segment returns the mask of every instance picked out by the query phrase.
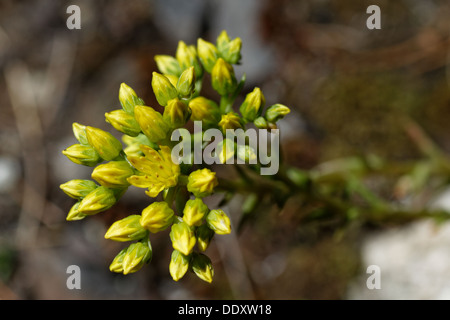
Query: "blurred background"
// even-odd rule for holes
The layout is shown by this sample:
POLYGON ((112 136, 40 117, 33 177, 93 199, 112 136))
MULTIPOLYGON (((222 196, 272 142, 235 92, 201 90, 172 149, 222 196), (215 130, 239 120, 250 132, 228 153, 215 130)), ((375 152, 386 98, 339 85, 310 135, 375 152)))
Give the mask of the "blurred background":
MULTIPOLYGON (((122 245, 103 238, 105 231, 117 219, 131 213, 139 213, 149 202, 143 190, 133 189, 115 206, 106 212, 77 222, 66 222, 65 217, 74 202, 59 189, 60 184, 75 178, 89 178, 92 169, 73 164, 60 151, 75 143, 71 123, 77 122, 114 132, 104 120, 104 113, 119 108, 118 94, 120 83, 126 82, 150 105, 157 105, 150 86, 152 72, 157 70, 152 56, 159 54, 174 55, 179 39, 194 45, 198 37, 213 42, 224 28, 232 38, 242 37, 242 65, 236 68, 239 77, 244 71, 248 77, 244 93, 261 86, 268 104, 281 103, 291 107, 292 113, 279 124, 287 163, 308 170, 325 161, 347 156, 374 154, 386 161, 415 161, 423 156, 399 122, 405 114, 413 119, 444 152, 450 152, 450 3, 445 0, 361 1, 339 0, 190 0, 97 0, 52 1, 48 0, 0 0, 0 299, 450 299, 450 228, 445 222, 439 227, 428 221, 395 227, 358 230, 355 236, 339 237, 334 230, 318 231, 312 227, 300 228, 296 216, 299 207, 289 203, 281 210, 270 206, 239 233, 216 238, 208 251, 215 268, 215 280, 210 286, 191 274, 176 283, 169 277, 168 266, 171 250, 167 231, 152 236, 153 262, 137 273, 126 276, 111 273, 107 268, 122 245), (366 287, 367 265, 380 265, 382 273, 382 289, 370 290, 366 287), (66 8, 73 3, 81 8, 81 30, 68 30, 66 8), (366 8, 373 3, 381 8, 381 30, 368 30, 366 8), (70 264, 81 267, 81 290, 69 290, 66 284, 70 264)), ((227 206, 234 224, 238 222, 242 200, 238 196, 227 206)), ((445 192, 435 197, 434 205, 449 210, 449 196, 445 192)))

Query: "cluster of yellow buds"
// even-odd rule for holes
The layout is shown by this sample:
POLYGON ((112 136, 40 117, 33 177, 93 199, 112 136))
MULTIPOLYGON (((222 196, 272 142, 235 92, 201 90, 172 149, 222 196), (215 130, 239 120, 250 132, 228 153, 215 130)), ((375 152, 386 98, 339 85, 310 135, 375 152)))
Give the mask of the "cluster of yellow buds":
POLYGON ((122 134, 122 139, 126 147, 110 133, 97 128, 73 123, 74 136, 79 142, 62 151, 70 160, 78 164, 93 167, 92 180, 75 179, 61 185, 62 190, 77 201, 70 210, 66 219, 70 221, 79 220, 111 208, 130 186, 146 189, 145 193, 154 200, 139 214, 134 213, 112 224, 105 235, 106 239, 122 242, 132 242, 129 246, 120 251, 110 265, 110 271, 126 274, 136 272, 152 259, 151 234, 168 230, 173 251, 169 265, 169 274, 177 282, 190 270, 207 283, 212 281, 214 270, 210 259, 205 253, 214 235, 225 235, 231 233, 231 222, 224 210, 208 208, 203 199, 213 194, 218 184, 216 173, 205 164, 179 164, 174 162, 172 156, 173 143, 170 139, 174 130, 184 127, 190 121, 201 121, 204 129, 217 128, 224 134, 227 129, 244 128, 246 124, 252 123, 259 128, 270 128, 290 110, 279 103, 268 108, 263 116, 265 98, 259 87, 248 93, 238 112, 233 111, 233 103, 244 86, 245 76, 238 82, 232 66, 241 62, 241 38, 230 39, 224 30, 217 39, 216 44, 198 38, 197 47, 180 41, 174 57, 167 55, 156 55, 155 60, 160 73, 153 72, 151 85, 157 101, 164 109, 162 113, 144 103, 132 88, 122 82, 119 91, 119 100, 122 108, 105 114, 106 122, 122 134), (220 96, 220 103, 200 95, 204 75, 210 73, 211 84, 220 96))
POLYGON ((135 173, 135 169, 126 161, 122 148, 122 144, 111 134, 100 129, 73 123, 73 131, 75 136, 79 143, 75 144, 64 150, 62 153, 75 163, 95 167, 92 173, 92 178, 99 183, 99 185, 91 180, 74 179, 65 183, 60 186, 65 193, 78 201, 71 208, 67 216, 67 220, 71 221, 76 220, 80 220, 89 215, 93 215, 106 210, 113 206, 129 185, 127 178, 131 176, 135 173), (105 161, 109 162, 100 164, 105 161))

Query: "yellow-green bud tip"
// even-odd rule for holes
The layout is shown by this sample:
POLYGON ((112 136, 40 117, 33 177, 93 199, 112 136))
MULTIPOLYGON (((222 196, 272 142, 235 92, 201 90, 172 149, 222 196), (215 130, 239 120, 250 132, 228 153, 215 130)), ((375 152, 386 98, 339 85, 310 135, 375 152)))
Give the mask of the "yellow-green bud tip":
POLYGON ((108 132, 105 131, 98 128, 87 126, 86 129, 86 135, 90 146, 91 146, 95 149, 102 159, 108 161, 112 160, 117 157, 122 149, 122 145, 121 142, 108 132))
POLYGON ((180 97, 185 97, 189 98, 194 93, 196 76, 195 78, 195 70, 193 66, 191 66, 184 71, 179 78, 177 83, 176 88, 180 97))
MULTIPOLYGON (((130 136, 135 137, 141 132, 139 125, 136 121, 134 115, 130 114, 123 110, 119 109, 120 110, 115 110, 105 114, 105 118, 107 122, 111 124, 116 130, 130 136)), ((134 106, 133 111, 134 113, 134 106)))
POLYGON ((127 178, 134 174, 133 168, 129 165, 127 161, 110 161, 110 162, 103 164, 98 165, 93 171, 91 175, 94 180, 95 180, 103 186, 110 188, 122 188, 127 187, 130 185, 127 178))
POLYGON ((85 132, 86 126, 84 125, 82 125, 78 123, 74 122, 72 126, 73 131, 75 138, 81 143, 79 144, 87 145, 88 143, 87 137, 86 136, 86 130, 85 132))
POLYGON ((242 121, 238 114, 237 114, 233 112, 230 112, 226 114, 223 114, 220 121, 218 125, 222 129, 223 133, 226 133, 226 130, 229 129, 236 130, 234 129, 242 128, 242 121))
POLYGON ((206 282, 210 283, 213 281, 214 271, 211 260, 205 255, 200 253, 193 255, 192 262, 192 269, 194 272, 198 277, 206 282))
POLYGON ((202 169, 199 169, 193 172, 189 175, 188 180, 187 188, 189 192, 193 193, 196 197, 200 198, 205 197, 213 193, 214 189, 218 184, 217 178, 216 177, 216 173, 206 168, 202 169))
POLYGON ((217 125, 221 118, 220 110, 218 105, 212 100, 206 98, 202 96, 200 96, 190 100, 189 105, 192 113, 190 119, 194 121, 202 121, 202 126, 209 127, 217 125))
POLYGON ((185 275, 189 268, 189 258, 180 252, 176 250, 175 249, 172 253, 170 262, 169 267, 169 271, 174 281, 178 281, 185 275))
POLYGON ((207 206, 200 198, 196 198, 196 199, 189 200, 187 201, 183 211, 183 220, 190 226, 200 226, 202 222, 202 220, 206 215, 209 211, 208 207, 207 206))
POLYGON ((242 103, 240 107, 240 111, 245 120, 249 121, 253 121, 260 116, 264 107, 265 103, 265 98, 260 88, 256 87, 253 91, 247 94, 245 99, 243 103, 242 103))
POLYGON ((273 105, 267 109, 265 114, 265 118, 268 122, 273 123, 277 122, 277 121, 282 119, 286 115, 290 113, 290 109, 287 107, 281 104, 276 104, 274 105, 273 105))
POLYGON ((144 104, 143 100, 137 96, 136 92, 130 87, 124 83, 121 83, 119 91, 119 100, 122 106, 123 110, 127 113, 131 115, 134 113, 134 108, 136 105, 140 105, 144 104))
POLYGON ((210 74, 217 60, 218 56, 218 52, 216 47, 211 43, 200 38, 199 38, 197 42, 197 45, 198 55, 205 69, 210 74))
POLYGON ((189 107, 185 103, 181 101, 177 98, 170 100, 164 110, 163 118, 173 129, 183 127, 186 123, 191 115, 191 111, 189 107))
POLYGON ((224 96, 232 93, 236 90, 237 82, 234 72, 233 67, 227 62, 223 58, 218 58, 211 72, 212 84, 213 88, 221 95, 224 96))
POLYGON ((171 83, 168 78, 163 75, 153 71, 152 76, 152 80, 151 84, 156 98, 158 102, 161 106, 166 106, 169 100, 176 98, 178 95, 177 89, 171 83))
POLYGON ((165 122, 161 113, 148 106, 135 106, 135 118, 141 128, 143 132, 151 142, 156 143, 166 138, 167 134, 170 129, 169 125, 165 122))
POLYGON ((170 234, 169 235, 174 249, 177 250, 186 256, 190 254, 194 247, 196 242, 196 238, 194 233, 190 227, 184 222, 179 222, 172 225, 170 234))
POLYGON ((86 215, 93 215, 106 210, 113 206, 115 204, 116 200, 114 193, 111 189, 101 186, 90 192, 87 196, 82 199, 78 208, 78 211, 86 215))
POLYGON ((173 57, 168 55, 155 55, 154 59, 157 65, 159 71, 163 74, 168 75, 172 75, 178 77, 181 73, 181 69, 180 65, 177 60, 173 57))
POLYGON ((151 260, 152 256, 152 249, 149 241, 141 241, 143 242, 132 243, 128 248, 123 258, 123 264, 122 262, 123 270, 124 275, 128 274, 133 273, 139 270, 147 263, 151 260))
POLYGON ((226 214, 223 210, 219 209, 215 209, 210 211, 206 218, 206 222, 209 228, 213 230, 217 234, 218 234, 222 235, 231 233, 231 225, 229 217, 226 214))
POLYGON ((215 234, 213 230, 209 228, 207 224, 203 224, 196 229, 197 243, 198 248, 202 251, 204 251, 208 248, 212 238, 213 238, 214 234, 215 234))
POLYGON ((173 222, 174 212, 165 201, 161 202, 155 202, 151 204, 142 211, 142 216, 140 219, 140 224, 151 232, 156 233, 164 230, 170 226, 173 222))
POLYGON ((77 164, 93 167, 102 161, 99 155, 95 149, 89 145, 75 144, 62 151, 62 154, 66 156, 68 159, 77 164))
POLYGON ((77 199, 81 199, 88 195, 90 192, 94 190, 97 186, 94 181, 88 180, 78 179, 74 179, 60 185, 60 187, 66 194, 72 198, 77 199))
POLYGON ((148 231, 143 228, 140 223, 141 215, 130 215, 130 216, 115 222, 109 228, 104 237, 111 240, 122 242, 126 241, 139 240, 143 238, 147 235, 148 231))

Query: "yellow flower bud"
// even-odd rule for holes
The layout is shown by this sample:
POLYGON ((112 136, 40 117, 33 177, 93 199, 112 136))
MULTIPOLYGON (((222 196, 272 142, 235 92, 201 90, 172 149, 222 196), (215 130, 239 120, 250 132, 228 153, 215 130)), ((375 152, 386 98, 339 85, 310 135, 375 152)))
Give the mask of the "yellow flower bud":
POLYGON ((88 180, 78 179, 74 179, 60 185, 60 187, 66 194, 72 198, 77 199, 81 199, 83 198, 97 187, 97 186, 94 181, 88 180))
POLYGON ((191 114, 191 110, 185 103, 181 101, 177 98, 170 100, 164 110, 163 118, 170 126, 173 129, 179 128, 184 126, 188 120, 191 114))
POLYGON ((176 52, 176 58, 178 62, 179 62, 182 69, 183 70, 191 66, 195 57, 192 53, 187 44, 183 41, 179 41, 178 44, 176 52))
POLYGON ((183 71, 189 67, 193 66, 195 70, 195 77, 199 80, 203 74, 203 70, 201 65, 197 57, 197 52, 195 46, 190 45, 190 46, 186 45, 183 41, 179 41, 178 46, 176 52, 176 58, 180 65, 183 71))
POLYGON ((88 166, 94 166, 101 162, 102 160, 96 150, 92 147, 88 145, 74 144, 61 152, 70 159, 74 163, 83 165, 88 166))
POLYGON ((212 84, 213 89, 217 91, 221 96, 225 96, 234 92, 237 86, 237 81, 234 72, 233 67, 227 62, 223 58, 218 58, 211 72, 212 84))
POLYGON ((234 157, 235 153, 235 143, 233 140, 229 139, 224 139, 218 143, 216 150, 217 150, 220 163, 224 164, 230 159, 234 157))
POLYGON ((242 42, 240 38, 235 38, 227 44, 221 48, 220 54, 223 58, 226 61, 231 64, 237 64, 240 62, 241 58, 241 52, 242 42))
POLYGON ((167 135, 170 128, 168 124, 164 120, 162 114, 150 107, 144 106, 135 106, 135 116, 136 120, 141 128, 143 132, 151 142, 156 143, 166 138, 167 135))
POLYGON ((87 196, 82 199, 78 207, 78 211, 86 215, 93 215, 106 210, 113 206, 115 204, 116 200, 114 193, 111 189, 101 186, 90 192, 87 196))
POLYGON ((161 73, 167 75, 173 75, 177 77, 181 74, 181 68, 179 63, 174 57, 167 55, 156 55, 154 58, 158 68, 161 73))
POLYGON ((206 168, 202 169, 199 169, 191 173, 188 177, 188 181, 187 188, 189 192, 193 193, 196 197, 201 198, 205 197, 213 193, 214 189, 218 184, 217 178, 216 177, 216 173, 206 168))
MULTIPOLYGON (((119 109, 105 114, 106 121, 112 125, 115 129, 130 136, 134 137, 138 135, 141 131, 141 130, 134 116, 128 113, 123 110, 119 109)), ((134 113, 134 107, 133 110, 134 113)))
POLYGON ((169 206, 166 202, 155 202, 146 207, 142 212, 142 216, 140 219, 140 224, 151 232, 156 233, 164 230, 170 226, 173 222, 174 216, 174 212, 169 206))
POLYGON ((203 65, 203 66, 208 73, 212 73, 211 72, 217 60, 218 56, 218 52, 216 47, 211 43, 200 38, 199 38, 197 42, 197 45, 198 55, 203 65))
POLYGON ((256 127, 260 129, 265 129, 269 128, 269 126, 265 118, 263 117, 257 117, 253 122, 256 127))
POLYGON ((133 168, 129 165, 127 161, 112 161, 107 163, 99 165, 92 171, 91 177, 103 186, 110 188, 120 188, 127 187, 131 184, 126 179, 134 174, 133 168))
POLYGON ((190 119, 194 121, 202 121, 202 123, 206 128, 214 126, 220 121, 221 117, 219 106, 212 100, 206 98, 202 96, 200 96, 193 99, 189 101, 189 106, 192 112, 190 119))
POLYGON ((200 253, 197 253, 193 255, 191 265, 192 265, 192 269, 197 276, 201 279, 209 283, 211 283, 213 279, 214 274, 214 270, 210 258, 205 255, 200 253))
POLYGON ((290 109, 287 107, 281 104, 275 104, 268 108, 265 113, 265 118, 268 122, 273 123, 278 122, 276 121, 280 120, 286 115, 290 113, 290 109))
POLYGON ((122 149, 122 145, 120 141, 116 139, 113 135, 105 131, 98 128, 87 126, 86 129, 86 134, 89 144, 95 149, 102 159, 108 161, 112 160, 117 157, 122 149))
POLYGON ((202 251, 205 251, 208 247, 214 235, 214 231, 207 226, 207 224, 203 224, 196 229, 197 244, 198 248, 202 251))
POLYGON ((119 90, 119 100, 122 106, 123 110, 127 113, 131 115, 134 113, 134 107, 137 105, 143 105, 145 104, 143 100, 137 96, 137 95, 133 89, 124 83, 122 83, 119 90))
POLYGON ((126 254, 128 248, 124 248, 118 253, 111 263, 109 268, 111 272, 120 273, 124 272, 123 271, 123 261, 126 254))
POLYGON ((152 249, 149 241, 142 241, 144 242, 139 242, 131 244, 128 248, 123 258, 122 267, 123 265, 123 273, 124 275, 136 272, 141 269, 144 265, 150 261, 152 257, 152 249))
POLYGON ((226 114, 223 114, 220 121, 218 125, 222 130, 225 134, 227 129, 235 129, 242 128, 242 121, 238 114, 234 112, 230 112, 226 114))
POLYGON ((247 121, 253 121, 260 116, 264 107, 265 103, 265 98, 260 88, 256 87, 251 93, 247 94, 245 99, 243 103, 242 103, 240 107, 240 111, 243 117, 247 121))
POLYGON ((79 201, 72 206, 66 218, 67 221, 75 221, 84 219, 87 216, 78 210, 80 202, 81 201, 79 201))
POLYGON ((170 234, 169 234, 172 244, 173 248, 186 256, 190 254, 194 247, 196 242, 196 238, 194 233, 190 227, 184 222, 179 222, 172 225, 170 234))
POLYGON ((209 210, 207 206, 200 198, 195 198, 197 199, 189 200, 187 201, 183 211, 183 221, 190 226, 198 226, 201 224, 202 220, 204 217, 209 211, 209 210))
POLYGON ((193 93, 194 93, 195 87, 195 71, 193 66, 192 66, 183 71, 183 72, 179 78, 176 87, 178 94, 182 97, 190 98, 193 93))
POLYGON ((157 145, 153 143, 151 143, 145 135, 145 134, 142 134, 142 133, 135 137, 133 137, 126 135, 122 135, 122 140, 127 146, 124 150, 125 154, 128 156, 142 156, 143 154, 140 148, 141 145, 145 145, 149 146, 153 144, 156 149, 157 145))
POLYGON ((175 249, 172 253, 170 262, 169 267, 169 271, 174 281, 178 281, 185 275, 189 268, 189 258, 184 255, 175 249))
POLYGON ((85 132, 86 126, 82 125, 78 123, 74 122, 72 126, 73 132, 75 137, 79 142, 80 144, 87 145, 88 143, 87 137, 86 136, 86 130, 85 132))
POLYGON ((241 159, 246 163, 255 164, 257 163, 257 154, 253 148, 248 145, 237 145, 237 157, 241 159))
POLYGON ((220 53, 226 46, 227 46, 230 41, 230 39, 225 29, 219 35, 217 38, 216 43, 217 48, 220 53))
POLYGON ((219 209, 215 209, 210 211, 206 218, 206 222, 209 228, 213 230, 217 234, 222 234, 220 235, 229 234, 231 231, 231 225, 229 217, 227 216, 223 210, 219 209))
POLYGON ((166 106, 169 100, 176 98, 178 95, 177 89, 171 83, 168 78, 163 75, 153 71, 152 76, 152 80, 151 84, 156 98, 158 102, 161 106, 166 106))
POLYGON ((135 240, 139 240, 145 237, 149 232, 141 226, 140 221, 141 215, 130 215, 130 216, 115 222, 109 228, 104 237, 111 240, 122 242, 135 240))
POLYGON ((164 75, 176 89, 177 86, 177 82, 178 84, 179 77, 174 75, 164 74, 164 75))
POLYGON ((216 42, 218 53, 221 57, 231 64, 236 64, 240 62, 241 56, 241 52, 242 42, 240 38, 236 38, 231 41, 229 37, 225 30, 223 30, 218 37, 216 42))

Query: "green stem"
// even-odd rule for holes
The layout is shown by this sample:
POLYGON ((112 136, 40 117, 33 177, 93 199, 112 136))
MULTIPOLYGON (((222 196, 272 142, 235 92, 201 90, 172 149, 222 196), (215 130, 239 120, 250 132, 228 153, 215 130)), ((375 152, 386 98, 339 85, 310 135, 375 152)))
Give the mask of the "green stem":
POLYGON ((183 174, 180 174, 178 178, 178 185, 182 186, 186 186, 188 183, 188 176, 183 174))
POLYGON ((174 201, 177 190, 178 187, 176 186, 168 189, 167 193, 165 194, 164 201, 168 203, 169 207, 172 207, 173 201, 174 201))
POLYGON ((112 160, 115 161, 125 161, 126 159, 126 155, 124 151, 122 149, 117 157, 112 160))
POLYGON ((225 95, 226 96, 221 96, 220 103, 220 110, 221 114, 224 114, 229 113, 232 109, 232 101, 229 97, 225 95))
POLYGON ((232 107, 234 102, 245 85, 246 75, 244 74, 241 79, 233 93, 231 95, 227 95, 221 96, 220 103, 220 108, 221 114, 225 114, 230 112, 232 111, 232 107))
POLYGON ((380 211, 384 210, 389 207, 389 205, 377 196, 370 190, 357 178, 354 177, 349 179, 348 183, 350 190, 351 191, 357 194, 363 198, 368 204, 371 207, 378 211, 380 211))

